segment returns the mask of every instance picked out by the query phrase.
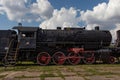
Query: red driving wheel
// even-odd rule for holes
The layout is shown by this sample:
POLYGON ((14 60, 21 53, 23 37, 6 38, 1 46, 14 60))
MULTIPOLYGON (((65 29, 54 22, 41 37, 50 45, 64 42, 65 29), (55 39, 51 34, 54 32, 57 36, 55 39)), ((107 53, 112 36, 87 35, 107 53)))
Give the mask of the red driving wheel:
POLYGON ((95 62, 95 58, 94 53, 87 53, 85 57, 84 55, 83 62, 86 64, 93 64, 95 62))
POLYGON ((79 54, 73 53, 72 52, 68 54, 68 62, 73 65, 75 65, 79 64, 81 59, 79 54))
POLYGON ((37 59, 37 63, 41 65, 48 65, 50 61, 51 57, 50 56, 47 52, 42 52, 38 54, 37 59))
POLYGON ((63 52, 62 52, 56 52, 53 56, 52 58, 54 63, 54 64, 59 65, 65 64, 64 63, 66 59, 65 58, 65 56, 63 52))

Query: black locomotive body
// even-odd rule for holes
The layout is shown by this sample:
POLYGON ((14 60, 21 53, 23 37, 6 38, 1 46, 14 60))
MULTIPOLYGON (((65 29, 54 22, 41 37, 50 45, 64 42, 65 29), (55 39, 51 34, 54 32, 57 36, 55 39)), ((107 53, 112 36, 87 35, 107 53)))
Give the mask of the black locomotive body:
POLYGON ((96 60, 100 60, 100 59, 104 62, 114 63, 115 62, 114 58, 117 56, 113 54, 115 54, 119 55, 119 49, 113 48, 111 49, 107 47, 110 46, 112 38, 112 37, 109 31, 105 30, 100 30, 97 28, 94 30, 87 30, 83 28, 64 28, 63 30, 59 27, 56 29, 41 29, 37 27, 31 27, 17 26, 12 29, 17 29, 18 31, 18 35, 16 31, 10 30, 1 30, 0 33, 0 51, 1 61, 6 65, 12 64, 12 65, 16 63, 16 61, 25 61, 27 60, 36 62, 41 65, 46 65, 52 62, 58 65, 66 63, 69 63, 75 65, 75 64, 79 64, 81 60, 88 64, 94 63, 96 60), (116 52, 116 53, 114 52, 115 50, 116 52))

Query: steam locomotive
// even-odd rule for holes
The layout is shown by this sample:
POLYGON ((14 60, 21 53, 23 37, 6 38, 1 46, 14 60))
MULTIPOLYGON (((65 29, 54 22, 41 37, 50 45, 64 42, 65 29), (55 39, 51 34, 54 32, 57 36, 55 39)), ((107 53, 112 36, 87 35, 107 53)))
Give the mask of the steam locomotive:
POLYGON ((86 64, 92 64, 98 61, 101 61, 107 63, 115 63, 116 61, 116 57, 119 61, 120 51, 120 31, 117 31, 118 37, 116 44, 116 46, 112 47, 110 47, 112 37, 110 32, 106 30, 99 30, 99 27, 95 27, 95 30, 87 30, 84 28, 71 28, 67 27, 63 29, 60 28, 62 27, 57 27, 57 29, 43 29, 36 27, 27 27, 20 25, 19 26, 15 26, 12 30, 0 30, 0 59, 1 61, 5 66, 10 65, 14 65, 19 61, 32 61, 40 65, 45 65, 52 64, 61 65, 65 63, 67 63, 73 65, 80 64, 78 63, 83 62, 86 64))

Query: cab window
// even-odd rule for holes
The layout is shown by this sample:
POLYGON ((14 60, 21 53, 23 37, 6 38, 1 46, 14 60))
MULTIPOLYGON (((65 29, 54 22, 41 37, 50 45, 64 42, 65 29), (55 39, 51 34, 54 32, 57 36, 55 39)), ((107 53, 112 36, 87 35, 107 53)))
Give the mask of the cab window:
POLYGON ((34 36, 34 32, 22 32, 21 35, 21 37, 25 38, 23 37, 29 37, 33 38, 34 36))

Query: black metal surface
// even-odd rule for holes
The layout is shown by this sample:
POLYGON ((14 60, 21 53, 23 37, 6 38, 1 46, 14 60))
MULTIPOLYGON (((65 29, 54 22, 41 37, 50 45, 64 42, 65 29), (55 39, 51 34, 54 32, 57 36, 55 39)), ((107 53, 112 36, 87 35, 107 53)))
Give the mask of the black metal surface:
MULTIPOLYGON (((95 54, 95 58, 97 54, 97 56, 98 58, 102 56, 111 56, 111 52, 112 56, 116 56, 120 55, 120 50, 119 48, 111 49, 107 47, 111 44, 112 37, 109 31, 103 30, 99 30, 97 27, 96 30, 86 30, 83 28, 69 28, 61 29, 61 28, 49 30, 47 29, 40 29, 36 27, 31 27, 17 26, 19 27, 14 27, 14 29, 18 29, 18 35, 15 31, 9 30, 0 30, 0 57, 3 52, 5 54, 6 52, 11 39, 15 39, 15 41, 18 41, 14 44, 13 44, 12 48, 17 48, 17 45, 16 44, 19 42, 18 49, 19 49, 18 56, 18 60, 26 60, 24 59, 31 60, 36 60, 36 55, 40 52, 47 52, 51 55, 52 55, 57 51, 62 51, 67 57, 70 48, 84 48, 85 51, 93 51, 95 54), (116 54, 117 55, 114 55, 112 54, 116 54), (16 47, 14 47, 15 45, 16 45, 16 47)), ((118 44, 118 48, 120 45, 120 31, 118 31, 117 34, 118 40, 117 38, 118 44)))
POLYGON ((0 30, 0 52, 2 52, 6 51, 5 48, 7 48, 9 43, 11 39, 13 34, 15 34, 17 33, 11 30, 0 30))
POLYGON ((14 29, 18 29, 20 31, 37 31, 38 29, 38 27, 24 27, 20 26, 16 26, 12 28, 14 29))
MULTIPOLYGON (((19 38, 20 42, 19 48, 36 48, 36 46, 42 44, 43 46, 43 44, 47 45, 52 44, 55 48, 55 46, 60 44, 61 45, 67 47, 69 47, 70 44, 70 47, 75 47, 73 46, 82 47, 86 50, 94 50, 102 48, 110 45, 112 37, 109 31, 95 30, 86 30, 82 28, 78 29, 79 28, 65 28, 64 30, 58 29, 50 30, 46 29, 42 30, 43 29, 39 29, 36 27, 23 27, 23 26, 21 27, 17 26, 19 27, 14 27, 14 29, 18 29, 19 33, 19 35, 18 33, 20 40, 19 38), (31 37, 30 38, 28 37, 24 38, 20 37, 22 33, 20 32, 29 32, 33 33, 36 32, 35 35, 36 35, 35 38, 31 37), (40 44, 35 44, 38 43, 40 44)), ((3 31, 2 32, 1 30, 0 37, 4 36, 4 37, 6 36, 8 38, 10 34, 10 30, 6 30, 9 32, 3 31)), ((5 41, 8 42, 10 41, 5 41)), ((3 46, 3 41, 2 44, 3 46)))
POLYGON ((36 39, 30 38, 26 38, 24 39, 20 39, 20 43, 19 48, 22 49, 32 48, 36 48, 36 39))
MULTIPOLYGON (((40 30, 38 31, 37 42, 42 43, 40 42, 45 43, 49 42, 47 43, 51 43, 60 44, 58 43, 63 44, 71 44, 75 46, 82 47, 86 48, 84 49, 89 49, 93 50, 108 46, 110 45, 112 37, 109 31, 92 30, 77 29, 71 29, 67 30, 40 30)), ((66 46, 67 48, 67 45, 66 46)))
POLYGON ((15 40, 17 36, 15 31, 11 30, 0 30, 0 61, 3 57, 4 58, 5 55, 7 50, 9 49, 9 45, 10 41, 14 38, 15 40))

